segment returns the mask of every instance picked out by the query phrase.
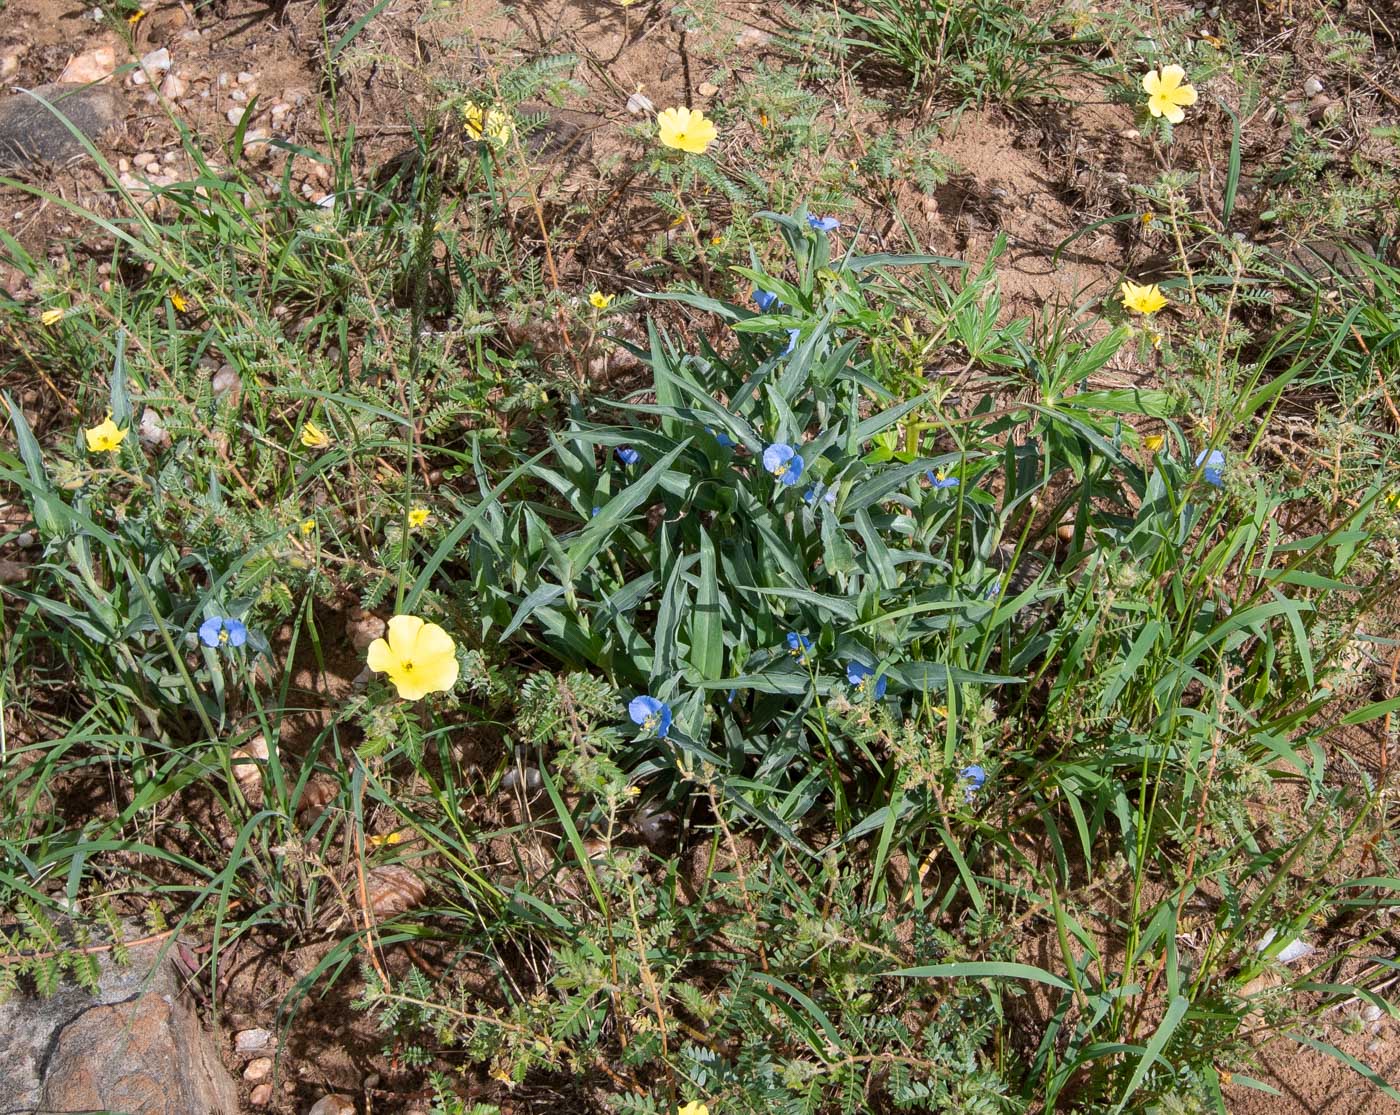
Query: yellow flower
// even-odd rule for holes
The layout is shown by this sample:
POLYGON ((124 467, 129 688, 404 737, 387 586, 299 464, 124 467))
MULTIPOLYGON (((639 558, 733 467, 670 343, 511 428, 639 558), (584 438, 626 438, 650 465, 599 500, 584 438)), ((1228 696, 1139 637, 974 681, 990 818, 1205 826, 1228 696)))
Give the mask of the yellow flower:
POLYGON ((431 515, 431 511, 427 508, 423 507, 415 507, 409 510, 407 517, 408 526, 410 530, 415 530, 421 527, 427 522, 431 515))
POLYGON ((1121 287, 1121 299, 1125 309, 1145 315, 1152 315, 1169 303, 1156 284, 1136 284, 1125 280, 1121 287))
POLYGON ((1182 107, 1196 104, 1198 94, 1192 85, 1184 83, 1185 71, 1180 65, 1169 65, 1159 70, 1151 70, 1142 78, 1142 88, 1149 95, 1148 106, 1150 114, 1154 117, 1165 117, 1171 124, 1179 124, 1184 120, 1185 114, 1182 107))
POLYGON ((1386 493, 1385 498, 1386 503, 1393 509, 1400 509, 1400 489, 1395 489, 1386 493))
POLYGON ((117 428, 109 413, 103 422, 92 428, 85 430, 85 436, 87 447, 90 452, 116 452, 129 431, 127 429, 117 428))
POLYGON ((595 290, 590 294, 589 299, 590 304, 595 308, 599 310, 606 310, 615 296, 605 294, 595 290))
POLYGON ((709 1115, 709 1108, 703 1103, 692 1101, 678 1109, 677 1115, 709 1115))
POLYGON ((1141 216, 1140 220, 1143 225, 1147 226, 1151 224, 1155 218, 1155 214, 1150 210, 1146 210, 1141 216))
POLYGON ((141 19, 145 17, 147 13, 144 9, 139 9, 134 13, 127 17, 128 24, 133 26, 138 23, 141 19))
POLYGON ((60 308, 45 310, 40 316, 41 323, 46 327, 53 326, 64 318, 67 310, 60 308))
POLYGON ((314 533, 317 525, 315 518, 308 518, 301 521, 298 526, 298 530, 303 537, 308 537, 314 533))
POLYGON ((411 833, 411 829, 402 829, 386 834, 370 836, 367 842, 371 847, 393 846, 403 842, 411 833))
POLYGON ((492 107, 484 108, 472 102, 467 102, 463 109, 465 119, 464 127, 469 137, 475 141, 485 139, 492 143, 503 144, 508 143, 512 135, 511 115, 500 109, 492 107))
POLYGON ((692 153, 702 154, 717 137, 717 130, 712 122, 708 120, 700 110, 691 110, 685 107, 676 107, 663 110, 657 115, 658 137, 662 145, 692 153))
POLYGON ((169 298, 173 306, 177 312, 184 313, 188 311, 190 307, 189 300, 178 290, 171 290, 169 293, 169 298))
POLYGON ((1164 435, 1148 435, 1143 441, 1144 448, 1150 452, 1155 452, 1161 449, 1165 441, 1164 435))
POLYGON ((388 623, 387 637, 374 640, 368 648, 367 665, 374 671, 386 674, 402 699, 416 702, 429 693, 450 690, 457 680, 458 672, 454 641, 441 627, 411 615, 395 615, 388 623))
POLYGON ((303 446, 313 449, 325 449, 331 445, 331 439, 328 434, 313 422, 307 421, 300 432, 300 441, 303 446))

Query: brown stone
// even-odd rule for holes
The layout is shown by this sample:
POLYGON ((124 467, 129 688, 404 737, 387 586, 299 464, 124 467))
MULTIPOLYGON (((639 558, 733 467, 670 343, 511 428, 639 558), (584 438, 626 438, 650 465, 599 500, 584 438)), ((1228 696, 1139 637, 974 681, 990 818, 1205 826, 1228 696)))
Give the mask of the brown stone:
POLYGON ((53 1113, 118 1111, 134 1115, 235 1115, 239 1109, 236 1086, 220 1062, 215 1039, 205 1033, 192 1007, 180 994, 180 980, 157 944, 132 950, 129 966, 120 969, 104 955, 96 994, 69 986, 48 999, 16 998, 0 1007, 0 1111, 36 1109, 53 1113))

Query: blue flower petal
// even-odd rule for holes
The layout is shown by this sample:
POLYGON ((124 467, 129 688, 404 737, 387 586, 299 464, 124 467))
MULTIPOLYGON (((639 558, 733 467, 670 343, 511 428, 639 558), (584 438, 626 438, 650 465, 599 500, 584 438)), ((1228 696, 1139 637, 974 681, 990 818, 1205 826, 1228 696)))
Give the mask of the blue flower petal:
POLYGON ((1223 472, 1226 462, 1224 453, 1218 449, 1208 451, 1202 450, 1195 460, 1195 466, 1201 468, 1204 464, 1203 475, 1206 482, 1216 487, 1223 487, 1223 472))
POLYGON ((668 734, 673 718, 672 711, 668 705, 655 698, 643 695, 633 698, 628 707, 630 719, 645 730, 655 731, 656 735, 663 738, 668 734))
POLYGON ((958 478, 948 476, 941 470, 927 470, 926 475, 930 483, 935 490, 944 490, 957 487, 959 483, 958 478))
POLYGON ((219 617, 210 617, 203 622, 198 630, 199 639, 207 646, 213 648, 220 645, 219 636, 223 626, 223 620, 219 617))
POLYGON ((246 644, 248 632, 244 623, 236 619, 225 619, 224 628, 228 635, 228 644, 235 647, 240 647, 246 644))
POLYGON ((639 452, 633 448, 628 446, 624 446, 616 449, 616 455, 623 464, 629 466, 635 464, 640 458, 639 452))
POLYGON ((820 217, 809 215, 807 219, 809 226, 815 230, 828 233, 834 231, 840 227, 840 221, 834 217, 820 217))
POLYGON ((755 287, 750 296, 761 312, 766 313, 776 305, 781 305, 776 294, 755 287))
POLYGON ((800 328, 792 328, 787 330, 789 340, 787 345, 783 351, 782 355, 789 355, 794 351, 800 339, 800 328))
POLYGON ((797 484, 805 466, 803 458, 787 443, 775 443, 768 446, 764 451, 762 459, 765 469, 779 479, 784 484, 790 486, 797 484))

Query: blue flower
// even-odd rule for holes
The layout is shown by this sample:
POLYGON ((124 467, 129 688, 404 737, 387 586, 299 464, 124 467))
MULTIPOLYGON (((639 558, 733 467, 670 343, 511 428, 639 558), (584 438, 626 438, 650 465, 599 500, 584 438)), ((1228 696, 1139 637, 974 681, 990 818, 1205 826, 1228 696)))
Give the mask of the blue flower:
POLYGON ((792 328, 787 330, 789 340, 787 346, 783 351, 782 355, 787 355, 792 353, 795 349, 800 339, 800 328, 792 328))
POLYGON ((959 779, 966 784, 964 791, 966 801, 971 803, 975 794, 984 784, 986 780, 986 773, 984 768, 976 763, 963 768, 959 773, 959 779))
POLYGON ((942 469, 935 470, 925 472, 930 483, 935 490, 943 490, 957 487, 959 483, 958 478, 947 476, 942 469))
POLYGON ((766 313, 775 306, 781 305, 777 295, 771 292, 755 287, 751 295, 752 299, 762 313, 766 313))
POLYGON ((248 634, 245 624, 237 619, 218 617, 207 618, 200 627, 198 632, 200 640, 208 647, 217 648, 224 646, 242 647, 246 642, 248 634))
POLYGON ((628 707, 630 719, 645 731, 654 731, 658 737, 666 738, 673 719, 672 709, 667 704, 649 696, 639 696, 632 699, 628 707))
POLYGON ((837 498, 837 489, 833 486, 829 487, 819 483, 807 489, 804 493, 803 498, 804 502, 810 505, 815 504, 818 498, 829 506, 834 506, 837 498))
POLYGON ((737 444, 733 438, 723 431, 717 431, 710 427, 706 427, 707 431, 711 433, 722 448, 734 448, 737 444))
POLYGON ((834 217, 820 217, 809 215, 807 219, 809 225, 812 229, 823 232, 830 232, 834 231, 840 227, 840 221, 834 217))
POLYGON ((591 510, 591 517, 596 517, 601 511, 601 507, 597 506, 593 506, 591 510))
POLYGON ((798 659, 801 664, 806 665, 808 661, 808 656, 814 645, 807 637, 795 632, 789 632, 786 637, 789 653, 798 659))
POLYGON ((1226 461, 1223 452, 1219 450, 1202 451, 1195 460, 1195 466, 1200 467, 1204 464, 1203 476, 1207 483, 1217 487, 1223 487, 1223 471, 1226 461))
POLYGON ((774 443, 765 448, 762 458, 764 467, 784 484, 790 486, 797 484, 804 468, 804 459, 787 443, 774 443))
POLYGON ((635 464, 640 458, 639 452, 628 446, 624 446, 616 449, 616 454, 619 460, 625 465, 629 466, 635 464))
MULTIPOLYGON (((874 673, 872 669, 857 661, 850 661, 847 665, 847 676, 848 682, 858 694, 864 695, 871 687, 869 683, 874 673)), ((886 691, 887 679, 882 675, 873 682, 873 697, 878 700, 884 697, 886 691)))

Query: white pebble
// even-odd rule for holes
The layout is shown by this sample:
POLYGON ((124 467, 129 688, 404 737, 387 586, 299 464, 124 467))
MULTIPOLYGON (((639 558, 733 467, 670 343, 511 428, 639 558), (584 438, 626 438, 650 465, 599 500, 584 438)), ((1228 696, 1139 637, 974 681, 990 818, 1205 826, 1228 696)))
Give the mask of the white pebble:
POLYGON ((162 47, 143 55, 141 59, 141 66, 152 73, 164 73, 171 68, 172 61, 168 49, 162 47))
POLYGON ((252 84, 256 79, 254 74, 245 71, 243 72, 239 72, 236 79, 239 84, 252 84))
POLYGON ((236 107, 228 109, 226 116, 229 123, 236 126, 242 118, 244 110, 236 107))
POLYGON ((1321 93, 1324 87, 1322 82, 1317 77, 1310 77, 1304 82, 1303 89, 1305 94, 1311 97, 1321 93))
POLYGON ((244 103, 247 99, 247 95, 240 89, 235 89, 230 94, 230 99, 238 103, 244 103))

